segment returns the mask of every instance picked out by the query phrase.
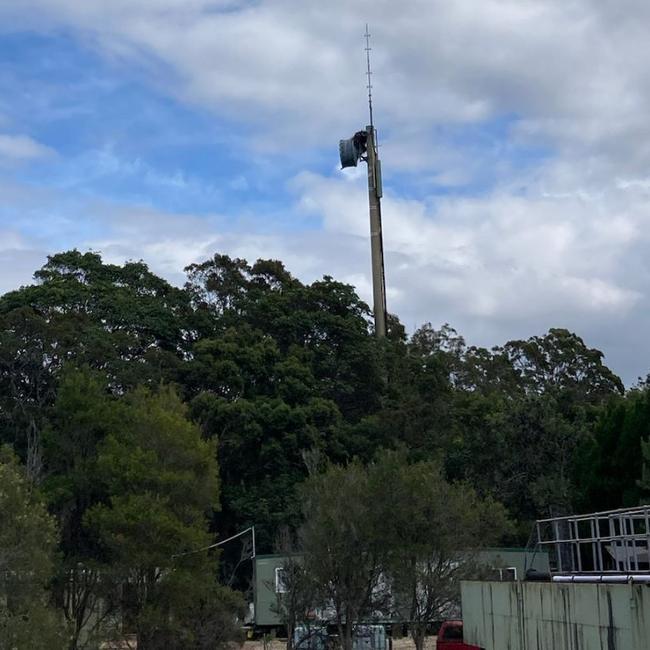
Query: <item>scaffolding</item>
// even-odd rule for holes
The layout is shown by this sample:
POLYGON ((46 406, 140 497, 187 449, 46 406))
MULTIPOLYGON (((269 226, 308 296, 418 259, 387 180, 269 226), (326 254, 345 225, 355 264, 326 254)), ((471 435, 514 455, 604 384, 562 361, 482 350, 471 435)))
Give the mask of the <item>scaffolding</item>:
POLYGON ((600 512, 583 515, 568 516, 537 520, 536 525, 537 544, 550 553, 551 574, 555 581, 580 581, 581 577, 586 581, 592 581, 597 578, 609 581, 650 581, 650 506, 644 506, 600 512))

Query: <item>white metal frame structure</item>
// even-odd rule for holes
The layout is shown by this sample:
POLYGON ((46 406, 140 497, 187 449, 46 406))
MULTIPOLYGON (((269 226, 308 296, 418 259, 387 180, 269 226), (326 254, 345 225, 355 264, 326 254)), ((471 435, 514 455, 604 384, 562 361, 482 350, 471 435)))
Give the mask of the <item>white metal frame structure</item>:
POLYGON ((607 511, 583 515, 568 516, 538 520, 536 524, 537 541, 540 547, 550 551, 551 571, 554 580, 561 581, 563 577, 579 581, 579 576, 611 578, 618 576, 636 580, 644 576, 650 576, 650 506, 645 506, 607 511))

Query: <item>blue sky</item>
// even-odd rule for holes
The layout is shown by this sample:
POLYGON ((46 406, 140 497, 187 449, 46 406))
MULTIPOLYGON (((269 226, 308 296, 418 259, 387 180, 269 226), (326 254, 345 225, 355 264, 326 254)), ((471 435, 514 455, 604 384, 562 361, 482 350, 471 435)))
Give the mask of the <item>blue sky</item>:
POLYGON ((0 292, 26 283, 48 253, 72 247, 97 250, 112 262, 141 258, 170 281, 183 282, 182 266, 220 252, 247 257, 276 257, 307 282, 327 273, 355 285, 364 298, 370 299, 365 169, 338 170, 337 139, 349 136, 367 123, 363 26, 371 19, 375 112, 383 160, 385 241, 389 309, 399 315, 410 330, 425 322, 453 324, 471 343, 489 345, 541 333, 553 326, 568 326, 606 353, 606 361, 630 383, 650 370, 650 348, 644 340, 648 321, 649 126, 650 89, 644 64, 649 46, 637 27, 649 11, 637 1, 623 15, 613 3, 510 1, 460 2, 317 2, 210 0, 25 0, 0 7, 0 292))
MULTIPOLYGON (((199 215, 209 215, 217 211, 238 216, 274 211, 288 202, 284 180, 299 171, 304 162, 279 153, 275 155, 251 155, 247 125, 225 119, 198 106, 188 105, 165 93, 155 81, 148 83, 146 71, 118 62, 108 61, 68 34, 41 35, 21 32, 5 34, 0 42, 0 94, 4 97, 3 112, 14 128, 53 150, 52 154, 12 170, 12 176, 21 183, 54 189, 71 195, 71 199, 97 197, 130 204, 146 205, 162 211, 184 211, 199 215)), ((316 172, 323 169, 323 156, 309 151, 316 172)), ((284 222, 279 212, 274 221, 277 227, 295 227, 284 222)))

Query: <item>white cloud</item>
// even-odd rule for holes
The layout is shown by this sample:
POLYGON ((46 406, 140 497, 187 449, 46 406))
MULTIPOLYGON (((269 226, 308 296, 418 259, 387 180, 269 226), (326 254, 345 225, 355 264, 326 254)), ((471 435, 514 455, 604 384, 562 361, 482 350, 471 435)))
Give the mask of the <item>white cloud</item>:
POLYGON ((30 137, 23 135, 4 134, 0 133, 0 160, 19 161, 28 161, 54 154, 53 150, 48 147, 37 142, 30 137))
MULTIPOLYGON (((589 343, 607 352, 607 362, 630 382, 650 369, 650 353, 645 335, 650 322, 650 264, 647 253, 650 242, 650 195, 645 182, 630 186, 605 188, 597 193, 580 192, 554 195, 519 195, 499 190, 485 196, 469 198, 451 196, 426 203, 402 199, 389 192, 383 199, 383 213, 389 307, 411 329, 430 319, 435 325, 449 321, 472 342, 488 346, 545 331, 550 327, 564 326, 579 332, 589 343)), ((344 237, 365 237, 360 251, 365 282, 358 285, 366 299, 371 299, 368 279, 367 210, 363 182, 351 183, 349 179, 330 179, 304 173, 293 183, 300 209, 321 210, 325 229, 344 237)), ((336 256, 329 264, 347 266, 350 261, 336 256)))
MULTIPOLYGON (((489 345, 542 332, 553 326, 568 326, 583 335, 589 344, 604 349, 613 368, 630 380, 650 369, 650 351, 645 343, 650 307, 647 287, 650 281, 650 264, 647 260, 650 204, 641 190, 622 190, 609 194, 604 202, 569 196, 531 199, 496 193, 483 198, 439 200, 430 204, 404 200, 390 193, 384 198, 383 209, 389 308, 410 330, 426 321, 451 323, 473 343, 489 345)), ((312 281, 326 273, 356 286, 361 296, 370 302, 368 220, 363 179, 343 176, 333 179, 303 172, 292 182, 298 219, 304 210, 322 215, 323 230, 283 233, 265 232, 249 224, 238 225, 220 215, 198 217, 192 214, 166 213, 143 207, 97 202, 77 205, 77 213, 85 215, 87 228, 82 235, 74 229, 75 215, 61 230, 67 238, 44 242, 12 232, 0 233, 0 291, 28 282, 33 271, 44 262, 45 254, 73 246, 101 251, 107 261, 120 263, 127 259, 144 259, 152 269, 179 285, 184 281, 183 267, 219 252, 254 260, 260 257, 282 259, 289 270, 305 281, 312 281)), ((31 199, 28 210, 36 215, 58 201, 52 193, 31 199)))
POLYGON ((46 254, 37 241, 26 237, 13 229, 0 227, 0 294, 17 288, 30 282, 33 273, 44 261, 46 254))
MULTIPOLYGON (((635 203, 624 193, 612 196, 603 205, 600 199, 589 201, 572 198, 531 198, 495 193, 487 197, 461 199, 457 197, 436 200, 430 208, 420 202, 385 196, 383 203, 385 247, 389 260, 387 271, 389 279, 397 283, 403 298, 392 307, 398 314, 412 312, 420 320, 427 318, 425 309, 436 311, 437 304, 453 302, 453 311, 465 317, 502 317, 532 320, 546 313, 572 312, 586 314, 609 312, 629 312, 645 294, 645 287, 639 279, 625 276, 628 256, 640 254, 634 250, 650 223, 650 203, 635 203), (403 291, 415 282, 417 290, 403 291)), ((353 184, 347 179, 335 180, 304 173, 294 183, 301 209, 321 211, 325 229, 356 237, 368 236, 365 189, 362 182, 353 184)))
MULTIPOLYGON (((64 28, 117 63, 142 66, 151 82, 178 98, 245 123, 249 147, 301 155, 304 149, 329 147, 367 122, 362 32, 366 20, 371 20, 376 118, 381 129, 386 195, 383 205, 389 304, 410 329, 425 320, 452 323, 473 342, 489 345, 563 324, 579 331, 591 343, 612 351, 614 367, 629 378, 650 368, 645 331, 649 324, 650 166, 650 42, 646 35, 650 6, 646 1, 534 0, 413 0, 407 3, 378 0, 316 2, 179 0, 25 0, 0 7, 7 24, 45 30, 64 28), (397 172, 418 188, 417 200, 406 196, 394 179, 397 172), (487 177, 491 179, 471 194, 464 187, 487 177), (524 159, 528 147, 545 152, 530 162, 524 159), (442 184, 449 192, 442 197, 430 189, 442 184)), ((181 267, 220 250, 249 258, 276 257, 284 260, 291 271, 308 280, 327 272, 355 284, 366 299, 370 298, 365 168, 329 178, 305 171, 290 182, 298 213, 318 217, 322 231, 285 233, 239 228, 220 216, 202 218, 126 207, 94 208, 99 234, 84 231, 73 243, 102 249, 111 261, 142 257, 156 270, 181 283, 181 267)), ((38 155, 38 142, 5 140, 7 147, 38 155)), ((233 179, 234 192, 254 185, 251 178, 233 179)), ((183 174, 166 179, 169 183, 188 183, 183 174)))
POLYGON ((27 245, 25 237, 19 233, 8 229, 0 229, 0 252, 11 250, 19 250, 24 249, 27 245))
MULTIPOLYGON (((298 10, 294 1, 218 2, 211 0, 130 0, 83 2, 72 0, 28 0, 1 8, 8 22, 49 29, 54 25, 77 29, 106 54, 148 65, 159 61, 168 88, 186 99, 257 124, 265 138, 280 147, 282 137, 301 133, 304 140, 319 141, 327 134, 365 122, 362 29, 367 19, 372 22, 376 107, 382 124, 395 138, 408 127, 422 134, 437 124, 474 122, 509 114, 523 120, 516 133, 521 138, 551 139, 556 147, 578 149, 608 146, 617 149, 621 139, 630 141, 649 134, 645 111, 650 95, 650 75, 646 66, 650 45, 642 26, 650 11, 643 1, 627 2, 625 12, 614 2, 514 0, 467 0, 456 2, 417 0, 402 4, 384 0, 302 2, 298 10)), ((636 163, 647 163, 650 152, 643 146, 636 163)))

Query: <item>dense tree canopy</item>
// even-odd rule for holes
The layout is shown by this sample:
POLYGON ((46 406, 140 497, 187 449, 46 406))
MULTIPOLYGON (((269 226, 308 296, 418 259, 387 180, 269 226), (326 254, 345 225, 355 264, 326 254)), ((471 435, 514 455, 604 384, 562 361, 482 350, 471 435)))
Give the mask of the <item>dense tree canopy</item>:
MULTIPOLYGON (((122 608, 112 594, 125 573, 145 572, 171 554, 256 525, 259 551, 270 551, 278 530, 299 527, 302 517, 297 488, 323 465, 369 464, 381 450, 400 449, 412 463, 437 463, 445 481, 470 485, 480 498, 502 502, 515 524, 508 541, 525 543, 536 516, 632 504, 642 496, 642 450, 648 438, 648 390, 644 385, 626 394, 619 378, 604 364, 602 352, 589 347, 578 335, 560 328, 488 349, 469 346, 448 324, 436 329, 428 323, 408 337, 395 315, 390 317, 389 337, 381 341, 374 337, 369 310, 352 287, 327 276, 307 285, 274 260, 247 261, 220 255, 188 267, 186 286, 177 289, 151 272, 143 262, 106 265, 98 254, 70 251, 51 256, 31 284, 0 297, 0 442, 14 447, 30 481, 42 491, 60 530, 60 558, 52 590, 75 635, 84 625, 93 597, 122 608), (151 558, 131 546, 139 529, 168 541, 169 547, 151 548, 151 558), (130 557, 138 557, 142 564, 128 565, 130 557)), ((130 593, 133 621, 145 621, 149 605, 130 593)), ((200 602, 225 603, 230 597, 204 584, 200 602)), ((167 608, 161 587, 156 607, 167 608)))

